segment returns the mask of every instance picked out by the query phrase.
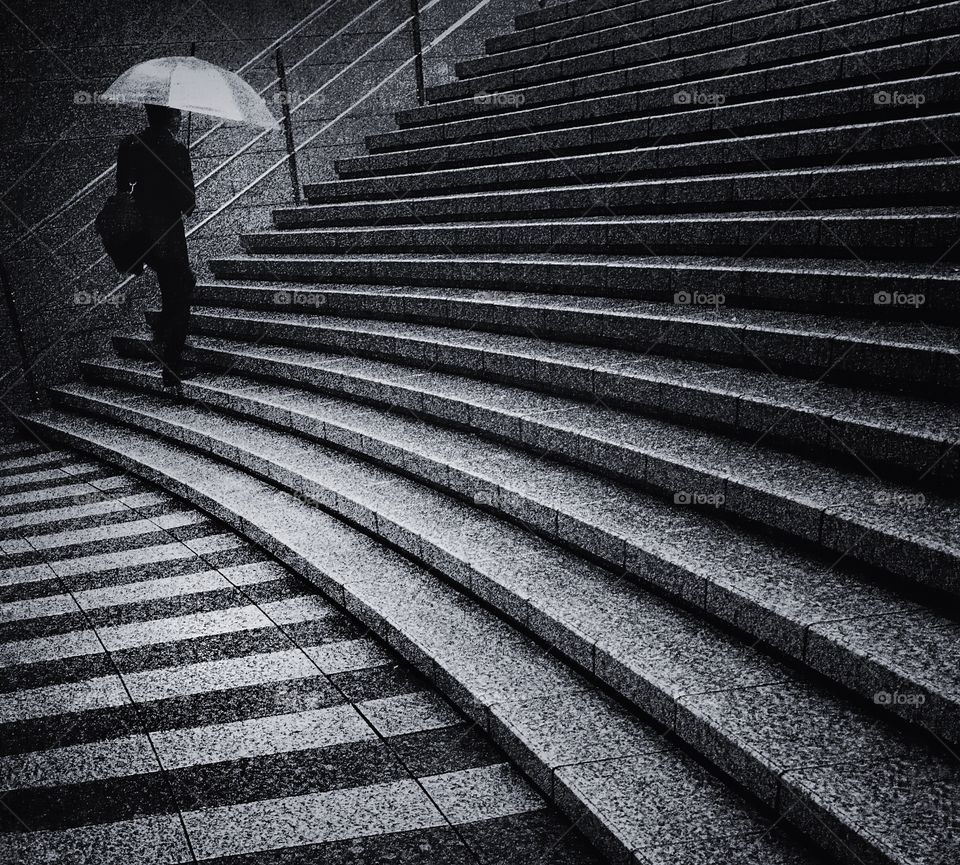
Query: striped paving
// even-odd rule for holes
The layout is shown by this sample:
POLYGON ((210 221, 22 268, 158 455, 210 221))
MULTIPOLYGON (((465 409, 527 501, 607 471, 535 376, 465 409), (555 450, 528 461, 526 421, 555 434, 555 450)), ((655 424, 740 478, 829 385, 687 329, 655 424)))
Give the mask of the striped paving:
POLYGON ((0 565, 0 836, 0 862, 167 863, 217 860, 265 862, 596 863, 598 858, 475 727, 386 646, 289 570, 177 500, 102 466, 83 464, 67 452, 0 449, 0 565), (90 480, 63 482, 80 465, 90 480))

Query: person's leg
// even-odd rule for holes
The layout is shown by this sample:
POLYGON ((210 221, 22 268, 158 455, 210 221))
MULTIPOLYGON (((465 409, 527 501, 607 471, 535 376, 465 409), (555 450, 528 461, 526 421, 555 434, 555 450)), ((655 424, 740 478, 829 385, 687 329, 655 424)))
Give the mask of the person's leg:
POLYGON ((195 285, 195 279, 186 261, 162 262, 157 268, 157 275, 161 293, 162 306, 161 315, 162 350, 161 363, 165 383, 175 384, 179 378, 182 366, 182 354, 185 342, 189 318, 190 306, 195 285))
POLYGON ((196 282, 188 263, 185 261, 178 264, 170 278, 171 287, 167 294, 169 299, 165 301, 165 307, 168 311, 167 320, 167 331, 164 346, 164 362, 166 367, 179 376, 182 369, 182 355, 187 333, 191 303, 196 282))

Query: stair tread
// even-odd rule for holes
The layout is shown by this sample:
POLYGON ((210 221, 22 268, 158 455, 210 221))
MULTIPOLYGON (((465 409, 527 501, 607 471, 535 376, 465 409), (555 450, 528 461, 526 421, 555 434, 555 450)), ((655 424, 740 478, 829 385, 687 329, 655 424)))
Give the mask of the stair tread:
MULTIPOLYGON (((616 176, 639 170, 700 168, 713 164, 709 160, 701 161, 704 149, 713 148, 726 159, 731 143, 729 134, 719 138, 692 142, 658 143, 653 145, 615 147, 583 153, 558 155, 546 154, 514 161, 461 165, 444 163, 393 169, 378 174, 378 169, 368 167, 355 177, 343 176, 337 179, 306 184, 307 197, 312 197, 332 188, 350 189, 363 182, 385 177, 395 195, 401 183, 440 177, 454 181, 471 180, 472 174, 482 177, 486 183, 501 182, 506 178, 524 182, 550 170, 566 184, 571 175, 585 177, 596 175, 609 160, 625 160, 629 167, 612 169, 616 176), (688 154, 696 155, 685 163, 681 158, 688 154)), ((827 162, 835 164, 838 135, 848 134, 852 140, 840 144, 840 154, 857 152, 862 142, 874 143, 885 135, 894 143, 912 129, 927 133, 927 138, 941 141, 952 139, 952 135, 935 133, 936 139, 928 134, 939 125, 947 126, 956 123, 958 114, 949 113, 866 123, 849 123, 798 130, 769 132, 739 137, 735 143, 744 145, 739 152, 745 161, 770 163, 774 158, 764 154, 763 144, 777 144, 783 147, 783 157, 794 158, 807 147, 806 156, 811 159, 817 152, 817 146, 830 153, 827 162)), ((353 162, 354 167, 363 163, 353 162)))
MULTIPOLYGON (((484 220, 475 222, 463 221, 444 223, 431 223, 422 227, 431 230, 447 227, 458 229, 474 227, 487 229, 502 226, 519 226, 564 224, 607 225, 701 223, 761 221, 766 222, 821 222, 830 221, 847 222, 869 220, 909 220, 913 222, 938 219, 957 220, 960 216, 960 209, 907 207, 897 208, 863 208, 855 207, 850 209, 789 212, 753 211, 725 211, 690 214, 655 214, 584 216, 564 217, 484 220)), ((345 231, 405 231, 407 226, 377 225, 373 226, 331 227, 285 228, 281 231, 266 230, 253 232, 253 236, 268 235, 302 236, 316 233, 337 233, 345 231)))
MULTIPOLYGON (((950 701, 960 710, 960 625, 907 602, 888 591, 841 568, 830 569, 701 513, 687 513, 625 486, 465 432, 336 397, 310 392, 288 384, 270 384, 243 377, 242 369, 234 374, 204 373, 185 385, 185 393, 211 405, 238 410, 261 407, 267 420, 275 408, 291 414, 284 426, 299 430, 324 429, 312 436, 325 442, 353 441, 353 434, 387 445, 387 449, 358 449, 367 456, 390 455, 394 448, 409 456, 394 458, 395 468, 414 471, 409 455, 442 467, 475 478, 576 521, 682 567, 715 586, 732 589, 801 634, 807 628, 823 623, 818 635, 844 647, 852 646, 856 655, 950 701), (226 405, 215 402, 215 394, 230 397, 226 405)), ((455 379, 430 388, 433 377, 404 377, 402 369, 374 363, 369 371, 352 366, 349 373, 435 394, 459 392, 455 379)), ((145 361, 107 359, 92 365, 94 373, 118 372, 121 384, 159 389, 159 374, 145 361)), ((337 367, 330 358, 297 352, 283 354, 285 365, 337 367)), ((803 661, 802 636, 785 648, 803 661)), ((248 352, 254 356, 273 356, 268 347, 248 352)), ((729 623, 743 626, 742 617, 729 623)), ((444 489, 459 489, 448 481, 444 489)), ((621 558, 610 566, 623 567, 621 558)))
MULTIPOLYGON (((829 0, 818 2, 800 3, 777 9, 761 9, 727 17, 714 15, 709 22, 696 21, 687 27, 683 26, 683 12, 679 15, 681 27, 674 29, 662 23, 674 13, 646 17, 640 22, 625 22, 609 27, 552 39, 546 44, 519 47, 485 55, 460 64, 461 80, 490 72, 529 68, 532 53, 534 62, 553 62, 614 51, 643 43, 649 45, 652 55, 659 56, 664 48, 671 53, 675 43, 697 35, 703 38, 717 31, 730 31, 731 43, 740 29, 749 34, 751 26, 760 30, 759 41, 778 35, 848 25, 859 16, 854 14, 845 18, 829 16, 839 5, 829 0), (645 29, 659 19, 661 25, 654 33, 645 29), (786 27, 778 31, 776 25, 782 20, 786 27), (803 27, 802 16, 806 16, 807 28, 803 27)), ((928 6, 935 8, 937 4, 920 0, 913 2, 890 3, 886 9, 875 9, 875 16, 863 16, 868 20, 928 6)), ((743 44, 745 40, 741 35, 734 44, 743 44)))
MULTIPOLYGON (((660 8, 647 9, 646 4, 637 0, 623 0, 615 3, 590 5, 574 15, 535 24, 537 12, 529 13, 531 17, 521 16, 515 20, 515 31, 490 38, 487 44, 487 54, 495 54, 507 49, 499 46, 521 46, 542 44, 542 39, 551 40, 567 36, 573 37, 622 26, 631 26, 643 21, 656 21, 664 18, 690 16, 707 9, 712 21, 723 21, 723 14, 736 14, 743 6, 733 2, 709 2, 693 3, 668 9, 660 8), (526 26, 520 26, 528 21, 532 22, 526 26), (654 12, 648 19, 647 12, 654 12)), ((772 12, 778 9, 790 9, 807 5, 801 0, 787 0, 787 2, 774 3, 765 11, 772 12)), ((752 12, 758 7, 746 7, 752 12)), ((555 3, 552 8, 558 10, 555 3)))
MULTIPOLYGON (((561 130, 616 128, 620 125, 648 121, 657 121, 700 110, 693 94, 722 94, 724 107, 736 117, 736 110, 768 102, 801 104, 812 97, 837 98, 848 92, 875 92, 878 87, 907 90, 918 81, 912 68, 877 69, 871 84, 849 83, 861 79, 863 69, 848 60, 846 74, 829 67, 830 56, 799 62, 784 62, 782 66, 752 70, 726 70, 694 80, 651 80, 623 93, 621 87, 610 93, 587 96, 579 94, 553 101, 536 91, 548 89, 550 85, 521 87, 503 92, 495 103, 501 111, 484 111, 476 96, 439 105, 462 105, 466 110, 456 114, 449 108, 435 120, 426 118, 415 126, 405 125, 398 129, 374 134, 367 138, 373 152, 397 152, 427 146, 531 135, 547 135, 561 130), (818 67, 830 72, 819 80, 803 75, 818 67), (527 106, 530 95, 545 97, 527 106), (784 85, 778 87, 777 72, 784 74, 784 85)), ((860 52, 866 65, 885 56, 894 59, 893 49, 908 57, 910 46, 928 48, 928 40, 860 52)), ((955 36, 942 37, 949 47, 955 36)), ((838 57, 850 54, 846 48, 838 57)))
MULTIPOLYGON (((128 392, 74 386, 65 390, 102 406, 114 403, 119 416, 154 417, 166 434, 184 435, 205 448, 221 442, 242 461, 246 452, 258 465, 275 466, 280 478, 302 478, 308 487, 338 491, 336 501, 364 499, 363 511, 377 514, 377 534, 384 533, 389 522, 417 535, 422 557, 429 545, 469 568, 470 590, 501 608, 512 604, 541 637, 560 628, 559 649, 567 656, 596 642, 601 658, 609 658, 611 679, 624 669, 669 700, 663 713, 676 719, 674 729, 683 737, 714 736, 731 751, 712 755, 716 762, 748 784, 765 802, 776 803, 780 775, 815 765, 831 764, 835 774, 860 776, 861 803, 878 798, 862 774, 864 766, 908 760, 923 772, 944 773, 947 790, 960 784, 960 773, 925 745, 904 738, 880 720, 816 686, 796 679, 785 668, 722 636, 695 619, 671 609, 601 571, 530 536, 519 534, 494 518, 445 500, 441 494, 276 430, 266 431, 256 425, 128 392), (728 704, 718 709, 717 686, 723 683, 730 692, 728 704)), ((894 814, 884 814, 888 827, 872 826, 882 838, 894 824, 901 834, 904 821, 933 822, 928 815, 939 814, 943 805, 925 784, 909 784, 894 814)), ((515 673, 500 666, 485 694, 493 702, 504 679, 511 681, 515 673)), ((919 847, 932 853, 942 841, 942 828, 919 847)), ((656 714, 656 699, 639 697, 639 704, 656 714)), ((477 668, 477 658, 459 658, 458 667, 477 668)), ((543 686, 558 686, 554 676, 544 676, 543 686)), ((843 819, 842 808, 833 808, 835 819, 843 819)))

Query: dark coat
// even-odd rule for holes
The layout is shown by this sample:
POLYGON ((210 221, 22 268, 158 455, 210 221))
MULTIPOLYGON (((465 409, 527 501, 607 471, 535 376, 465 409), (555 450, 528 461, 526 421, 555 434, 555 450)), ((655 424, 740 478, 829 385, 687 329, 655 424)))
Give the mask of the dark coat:
POLYGON ((195 206, 195 188, 189 152, 167 129, 148 127, 139 133, 125 137, 119 145, 117 164, 117 187, 119 192, 127 192, 133 183, 133 196, 142 214, 154 248, 151 258, 186 258, 186 245, 182 216, 191 214, 195 206))

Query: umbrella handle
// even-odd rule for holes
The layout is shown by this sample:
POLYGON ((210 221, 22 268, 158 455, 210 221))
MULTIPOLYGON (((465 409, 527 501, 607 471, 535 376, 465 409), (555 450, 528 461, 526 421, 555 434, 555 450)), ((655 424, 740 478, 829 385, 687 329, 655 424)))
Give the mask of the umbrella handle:
MULTIPOLYGON (((187 112, 188 115, 187 120, 187 138, 186 145, 189 155, 190 146, 192 135, 192 112, 187 112)), ((190 57, 196 57, 196 41, 191 41, 190 57)))

